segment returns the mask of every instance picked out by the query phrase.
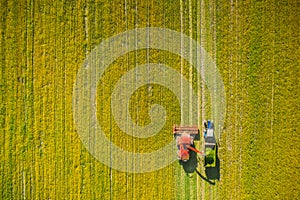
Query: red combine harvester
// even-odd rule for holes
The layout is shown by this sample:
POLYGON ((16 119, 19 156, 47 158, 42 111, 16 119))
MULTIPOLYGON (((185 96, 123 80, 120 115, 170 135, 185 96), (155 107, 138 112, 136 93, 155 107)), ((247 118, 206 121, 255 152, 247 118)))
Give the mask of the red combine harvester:
POLYGON ((194 145, 194 141, 195 137, 199 134, 199 131, 197 126, 184 126, 174 125, 173 128, 173 133, 176 140, 176 144, 178 149, 177 153, 178 157, 178 159, 183 161, 186 162, 190 159, 189 150, 196 151, 194 152, 202 154, 201 152, 196 149, 192 147, 194 145))

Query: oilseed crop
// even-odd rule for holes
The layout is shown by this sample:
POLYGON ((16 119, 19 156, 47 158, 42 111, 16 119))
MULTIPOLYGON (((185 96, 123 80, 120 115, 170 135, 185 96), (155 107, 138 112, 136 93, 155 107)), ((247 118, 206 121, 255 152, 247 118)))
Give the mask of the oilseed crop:
POLYGON ((0 0, 0 91, 0 199, 300 199, 300 121, 300 34, 300 6, 297 0, 226 1, 190 0, 118 0, 114 1, 104 0, 66 1, 0 0), (205 168, 203 155, 194 153, 187 165, 176 160, 177 153, 172 128, 174 124, 198 125, 200 138, 195 141, 195 148, 203 151, 203 120, 214 120, 217 143, 217 165, 215 169, 205 168))

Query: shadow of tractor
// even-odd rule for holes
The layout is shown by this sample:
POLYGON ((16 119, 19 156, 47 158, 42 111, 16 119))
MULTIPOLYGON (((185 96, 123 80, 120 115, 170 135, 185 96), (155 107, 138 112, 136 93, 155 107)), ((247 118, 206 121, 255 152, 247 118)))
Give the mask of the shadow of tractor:
MULTIPOLYGON (((190 174, 196 172, 200 177, 202 179, 209 183, 209 184, 214 185, 216 180, 220 180, 220 161, 218 157, 218 148, 216 145, 216 166, 214 167, 206 167, 205 170, 205 175, 203 175, 197 170, 198 162, 200 165, 204 165, 204 163, 200 163, 198 160, 197 155, 197 153, 193 151, 189 151, 190 155, 190 159, 186 162, 182 161, 179 161, 185 172, 185 173, 190 174)), ((194 145, 191 146, 194 147, 194 145)))
POLYGON ((207 167, 205 168, 205 172, 207 179, 212 180, 220 180, 220 161, 218 157, 218 147, 216 144, 216 166, 214 167, 207 167))

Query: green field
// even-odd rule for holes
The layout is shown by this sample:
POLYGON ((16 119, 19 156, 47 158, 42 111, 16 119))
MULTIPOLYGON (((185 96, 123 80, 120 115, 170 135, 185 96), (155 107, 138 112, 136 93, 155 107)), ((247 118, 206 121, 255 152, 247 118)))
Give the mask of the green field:
MULTIPOLYGON (((191 0, 107 1, 67 1, 1 0, 0 7, 0 88, 1 92, 0 99, 0 199, 184 199, 300 199, 300 96, 300 4, 297 0, 226 1, 191 0), (78 71, 87 56, 98 44, 115 35, 131 29, 145 27, 157 27, 171 29, 185 34, 198 42, 215 62, 224 82, 227 103, 225 120, 219 139, 218 153, 219 163, 219 180, 206 180, 207 172, 203 166, 203 160, 199 157, 197 172, 187 175, 184 168, 177 161, 161 169, 145 173, 122 172, 108 167, 92 156, 81 142, 74 120, 72 102, 73 89, 78 71)), ((130 115, 134 123, 144 127, 151 122, 149 111, 152 104, 163 105, 167 114, 166 123, 161 131, 155 136, 147 138, 132 137, 120 129, 112 114, 111 97, 114 87, 122 76, 139 65, 150 63, 162 63, 182 74, 191 84, 197 95, 197 108, 193 108, 199 119, 198 125, 202 130, 202 121, 211 117, 212 107, 208 89, 193 67, 188 61, 173 53, 155 49, 140 49, 117 58, 104 73, 97 86, 97 118, 107 137, 116 145, 129 152, 149 153, 163 147, 173 140, 172 125, 181 121, 179 100, 168 88, 155 84, 148 84, 137 89, 130 98, 130 115)), ((196 141, 196 147, 201 148, 201 141, 196 141)), ((141 163, 141 167, 151 165, 151 163, 141 163)))

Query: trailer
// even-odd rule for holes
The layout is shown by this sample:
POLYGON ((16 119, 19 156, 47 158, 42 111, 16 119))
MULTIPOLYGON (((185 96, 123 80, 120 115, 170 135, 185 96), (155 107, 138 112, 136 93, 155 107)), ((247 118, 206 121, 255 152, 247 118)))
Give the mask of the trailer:
POLYGON ((214 129, 213 122, 211 121, 206 121, 208 122, 204 122, 204 135, 203 133, 204 139, 204 151, 205 155, 204 160, 204 166, 207 167, 215 167, 216 165, 216 141, 214 133, 214 129))

